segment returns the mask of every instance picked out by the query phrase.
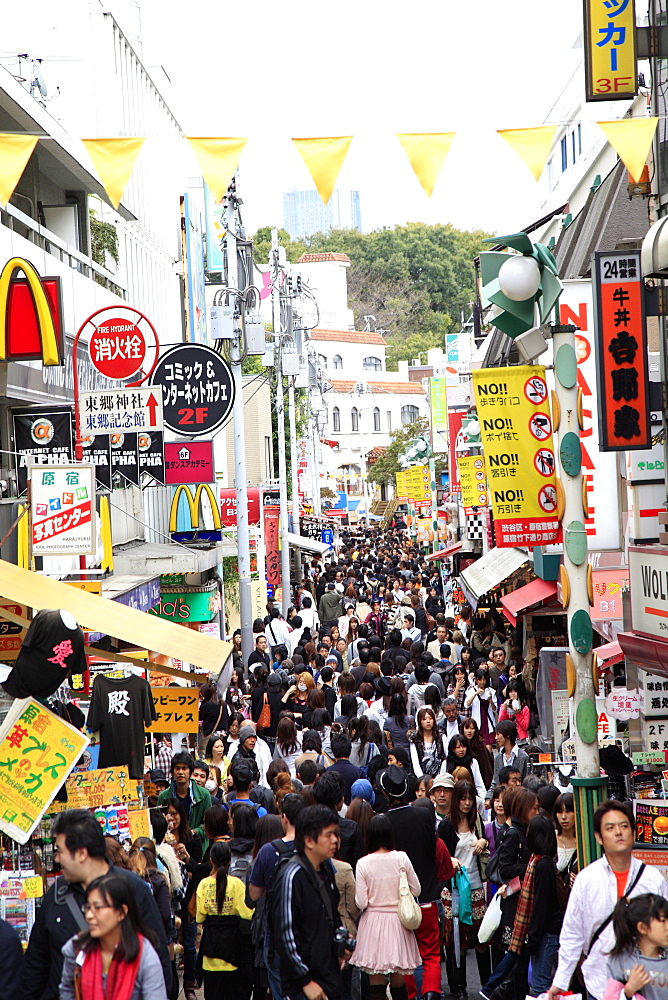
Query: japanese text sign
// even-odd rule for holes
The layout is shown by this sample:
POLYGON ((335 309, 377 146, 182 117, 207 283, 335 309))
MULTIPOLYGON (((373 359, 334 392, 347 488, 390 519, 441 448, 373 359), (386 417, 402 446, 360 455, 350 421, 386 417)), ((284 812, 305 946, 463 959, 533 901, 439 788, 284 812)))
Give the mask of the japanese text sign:
POLYGON ((279 544, 280 498, 278 490, 264 491, 263 502, 263 512, 265 551, 265 570, 268 592, 270 596, 274 596, 276 588, 281 586, 281 576, 279 544))
POLYGON ((232 410, 235 393, 235 386, 230 366, 217 352, 207 346, 187 344, 171 348, 160 359, 152 375, 152 384, 157 388, 162 387, 164 422, 166 426, 177 433, 192 436, 209 435, 226 421, 232 410))
POLYGON ((402 470, 396 472, 396 498, 399 503, 403 503, 409 501, 409 491, 408 474, 406 470, 402 470))
POLYGON ((543 366, 513 366, 515 367, 473 370, 472 376, 494 519, 496 546, 501 547, 533 546, 553 543, 558 540, 560 529, 557 510, 554 449, 545 370, 543 366))
POLYGON ((163 426, 163 414, 161 393, 152 388, 134 388, 80 393, 79 411, 80 429, 81 434, 86 435, 162 430, 163 426))
POLYGON ((432 442, 432 450, 435 454, 448 452, 448 419, 447 396, 447 384, 445 378, 430 378, 429 383, 429 395, 432 442))
POLYGON ((68 797, 67 808, 94 808, 111 805, 118 805, 138 800, 138 781, 130 778, 128 769, 124 767, 110 767, 95 770, 83 771, 70 775, 67 782, 67 791, 68 797))
POLYGON ((416 507, 431 506, 431 475, 428 465, 413 466, 409 471, 410 497, 416 507))
POLYGON ((213 447, 213 440, 183 441, 166 442, 164 446, 165 462, 165 477, 167 485, 183 485, 215 482, 213 447))
POLYGON ((610 693, 606 696, 605 705, 609 715, 613 718, 622 721, 627 721, 633 718, 638 718, 644 701, 642 693, 636 689, 628 690, 625 688, 613 688, 610 693))
POLYGON ((21 844, 25 844, 51 802, 89 742, 87 737, 35 700, 29 698, 15 701, 0 728, 0 829, 21 844))
POLYGON ((635 0, 584 0, 586 101, 628 99, 637 93, 637 78, 635 32, 635 0))
POLYGON ((600 404, 599 413, 599 450, 604 451, 641 450, 651 448, 648 377, 648 362, 643 290, 640 265, 640 251, 595 253, 595 276, 598 391, 600 404))
POLYGON ((89 353, 92 364, 100 373, 111 379, 120 380, 128 378, 138 372, 144 361, 146 350, 146 343, 142 331, 132 321, 120 316, 106 319, 96 326, 89 343, 89 353))
POLYGON ((17 623, 11 622, 2 618, 2 611, 4 607, 10 612, 25 619, 29 618, 27 606, 4 599, 0 599, 0 661, 7 661, 16 659, 26 633, 26 628, 17 623))
MULTIPOLYGON (((635 804, 636 822, 636 842, 645 844, 668 845, 668 805, 655 805, 637 800, 635 804)), ((657 759, 657 763, 666 763, 661 761, 657 759)))
POLYGON ((642 714, 647 718, 653 718, 668 715, 668 679, 662 676, 639 670, 638 675, 639 690, 643 701, 642 708, 642 714))
POLYGON ((30 467, 31 499, 31 532, 32 550, 35 555, 72 555, 94 553, 96 545, 95 516, 95 467, 91 465, 56 465, 48 467, 40 465, 30 467))
POLYGON ((599 620, 622 619, 623 615, 622 608, 622 592, 628 589, 629 577, 628 570, 619 570, 601 569, 593 571, 593 589, 594 601, 591 613, 592 620, 599 620))
POLYGON ((460 487, 457 468, 457 445, 463 443, 462 423, 468 412, 466 407, 458 410, 454 410, 449 407, 448 419, 449 437, 448 447, 449 461, 449 489, 451 493, 460 492, 460 487))
POLYGON ((466 514, 488 507, 489 499, 484 459, 481 455, 476 456, 459 456, 457 460, 462 501, 466 514))
POLYGON ((153 732, 198 732, 198 711, 199 693, 197 688, 175 687, 154 687, 151 692, 158 718, 146 731, 153 732))

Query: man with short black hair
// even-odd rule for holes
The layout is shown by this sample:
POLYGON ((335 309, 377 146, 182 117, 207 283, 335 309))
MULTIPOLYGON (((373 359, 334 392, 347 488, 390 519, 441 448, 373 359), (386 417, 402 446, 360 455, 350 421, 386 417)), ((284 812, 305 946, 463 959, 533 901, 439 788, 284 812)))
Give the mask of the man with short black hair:
POLYGON ((668 884, 655 866, 643 864, 633 856, 636 826, 632 808, 629 802, 606 800, 596 810, 593 823, 595 838, 603 850, 603 857, 589 864, 579 872, 571 890, 559 939, 558 967, 548 994, 553 999, 569 990, 571 978, 582 954, 587 956, 582 965, 582 973, 590 1000, 604 997, 609 977, 607 970, 609 954, 616 941, 612 921, 613 910, 621 897, 632 898, 645 893, 654 893, 668 899, 668 884))
MULTIPOLYGON (((344 780, 340 774, 331 767, 326 769, 314 785, 313 791, 316 802, 329 807, 339 814, 344 802, 344 780)), ((346 862, 355 868, 356 864, 363 852, 363 844, 358 824, 347 817, 339 816, 340 838, 339 859, 346 862)))
POLYGON ((238 803, 242 803, 254 808, 259 819, 268 813, 262 805, 251 800, 250 793, 254 779, 254 771, 250 761, 235 756, 230 768, 230 775, 234 788, 234 797, 228 799, 226 805, 229 807, 238 803))
POLYGON ((526 752, 516 746, 517 736, 517 727, 515 721, 506 719, 498 722, 495 728, 495 737, 496 745, 499 751, 495 757, 492 782, 486 794, 486 806, 488 809, 494 789, 499 780, 499 773, 504 766, 512 766, 518 768, 522 780, 530 771, 530 759, 526 752))
POLYGON ((295 823, 295 855, 277 865, 271 892, 271 910, 270 915, 273 945, 278 958, 282 996, 304 1000, 338 1000, 342 992, 342 959, 350 957, 350 953, 337 947, 336 936, 341 926, 338 910, 339 896, 335 880, 335 870, 331 861, 339 845, 338 817, 332 809, 321 804, 301 809, 295 823))
POLYGON ((176 798, 180 800, 185 810, 191 829, 199 835, 202 841, 202 850, 206 851, 208 844, 203 822, 205 812, 212 804, 209 791, 195 782, 192 777, 195 766, 195 762, 190 754, 183 750, 173 755, 171 763, 171 771, 172 781, 168 788, 158 795, 158 806, 166 806, 170 798, 176 798))
POLYGON ((58 814, 51 825, 55 840, 55 859, 60 864, 61 874, 47 892, 37 912, 25 956, 20 1000, 58 1000, 63 961, 62 946, 80 931, 88 928, 83 913, 87 887, 97 878, 110 873, 125 877, 130 881, 142 920, 155 935, 168 996, 171 990, 172 974, 164 926, 149 885, 132 872, 111 865, 107 859, 103 831, 91 812, 85 809, 71 809, 58 814))
POLYGON ((364 771, 351 763, 349 759, 352 748, 351 739, 344 733, 332 733, 330 737, 330 745, 335 761, 327 770, 335 772, 340 774, 344 784, 344 804, 349 805, 351 800, 350 789, 355 780, 366 776, 364 771))
POLYGON ((271 667, 271 659, 267 649, 267 639, 266 634, 262 633, 255 636, 255 648, 248 657, 248 666, 249 670, 254 664, 259 663, 269 668, 271 667))

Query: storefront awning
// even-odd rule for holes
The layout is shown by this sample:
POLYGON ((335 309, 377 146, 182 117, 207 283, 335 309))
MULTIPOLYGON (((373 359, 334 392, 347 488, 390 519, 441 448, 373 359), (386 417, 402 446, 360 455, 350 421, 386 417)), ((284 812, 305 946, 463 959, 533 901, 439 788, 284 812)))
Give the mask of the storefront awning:
POLYGON ((536 607, 542 603, 555 600, 557 596, 557 587, 556 582, 537 579, 530 583, 501 598, 503 613, 513 626, 517 626, 517 620, 520 615, 536 607))
MULTIPOLYGON (((78 589, 21 568, 0 559, 0 596, 37 610, 48 609, 61 609, 69 611, 83 628, 108 635, 142 648, 169 656, 175 656, 208 672, 219 673, 232 651, 231 644, 183 627, 116 602, 78 589)), ((132 662, 131 658, 118 654, 118 660, 132 662)), ((190 675, 193 680, 203 680, 202 676, 190 675)), ((3 615, 13 621, 19 616, 3 615)), ((160 666, 159 672, 171 672, 160 666)), ((99 655, 99 650, 90 650, 94 654, 99 655)), ((143 668, 148 664, 138 662, 143 668)))
POLYGON ((602 645, 593 650, 595 656, 598 662, 599 669, 606 669, 610 667, 614 664, 624 659, 624 653, 620 645, 619 641, 614 641, 602 645))
POLYGON ((638 635, 632 632, 620 632, 617 637, 617 641, 626 657, 646 671, 668 677, 668 642, 663 642, 659 640, 638 635))
POLYGON ((288 531, 285 536, 290 546, 314 553, 318 555, 323 555, 331 551, 331 546, 311 538, 308 538, 288 531))
POLYGON ((474 563, 463 570, 460 575, 460 581, 468 601, 475 610, 480 597, 501 584, 528 562, 528 555, 526 551, 518 548, 495 548, 489 551, 474 563))
POLYGON ((462 549, 463 545, 463 542, 457 542, 438 551, 426 556, 425 561, 430 562, 441 560, 453 555, 453 554, 462 549))

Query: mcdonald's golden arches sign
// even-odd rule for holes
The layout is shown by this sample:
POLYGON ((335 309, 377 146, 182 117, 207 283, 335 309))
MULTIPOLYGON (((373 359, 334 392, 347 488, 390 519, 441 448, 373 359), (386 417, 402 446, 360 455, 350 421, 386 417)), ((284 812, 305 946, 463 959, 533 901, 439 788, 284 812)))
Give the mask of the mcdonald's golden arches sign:
POLYGON ((215 488, 209 484, 200 484, 195 487, 180 484, 174 491, 170 513, 169 532, 175 541, 190 541, 195 540, 220 541, 222 536, 220 511, 215 496, 215 488))
POLYGON ((59 277, 41 277, 33 265, 23 258, 15 257, 7 261, 0 273, 0 361, 39 360, 46 366, 61 365, 63 360, 63 330, 61 286, 59 277))

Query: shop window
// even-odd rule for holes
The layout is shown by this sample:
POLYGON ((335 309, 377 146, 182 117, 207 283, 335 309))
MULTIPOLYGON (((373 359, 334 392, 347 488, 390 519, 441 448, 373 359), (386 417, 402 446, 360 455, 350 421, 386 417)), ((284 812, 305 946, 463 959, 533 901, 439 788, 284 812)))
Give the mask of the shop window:
POLYGON ((338 433, 340 432, 340 411, 338 407, 334 407, 332 413, 332 428, 333 432, 338 433))
POLYGON ((359 432, 359 412, 357 408, 353 407, 351 411, 351 428, 352 432, 359 432))

